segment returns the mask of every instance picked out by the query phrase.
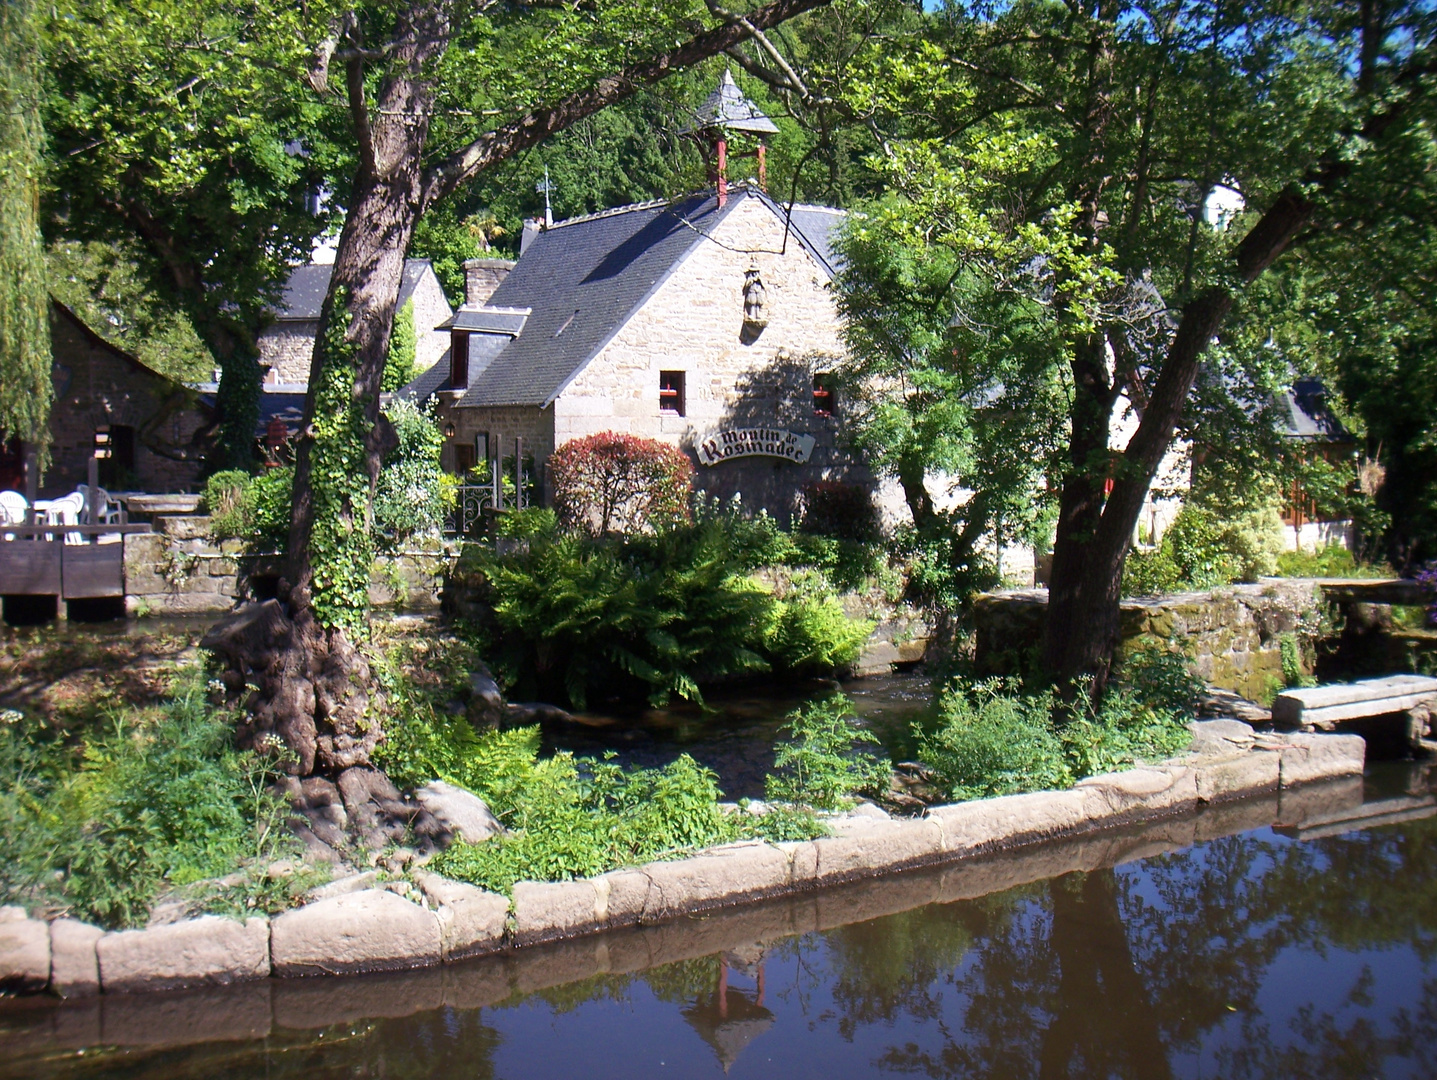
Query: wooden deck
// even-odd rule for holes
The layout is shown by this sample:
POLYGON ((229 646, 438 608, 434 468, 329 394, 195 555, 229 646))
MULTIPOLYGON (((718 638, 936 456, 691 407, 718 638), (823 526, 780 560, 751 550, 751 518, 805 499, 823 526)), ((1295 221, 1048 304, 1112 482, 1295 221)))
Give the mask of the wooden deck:
POLYGON ((150 525, 99 526, 0 525, 0 596, 54 596, 63 600, 124 597, 124 546, 122 541, 103 543, 95 542, 103 535, 150 532, 150 525), (65 543, 65 533, 82 535, 89 543, 65 543))

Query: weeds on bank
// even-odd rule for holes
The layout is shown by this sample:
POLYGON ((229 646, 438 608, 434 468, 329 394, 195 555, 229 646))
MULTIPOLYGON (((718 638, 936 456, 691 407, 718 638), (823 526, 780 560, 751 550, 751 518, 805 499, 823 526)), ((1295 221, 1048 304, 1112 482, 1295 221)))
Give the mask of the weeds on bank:
POLYGON ((973 684, 953 683, 940 692, 935 709, 936 719, 916 727, 919 759, 932 769, 945 795, 956 800, 1064 788, 1084 777, 1128 768, 1138 763, 1169 757, 1184 750, 1192 740, 1188 727, 1201 685, 1191 674, 1181 653, 1155 647, 1138 651, 1127 659, 1120 681, 1110 689, 1096 709, 1083 696, 1072 705, 1061 703, 1052 688, 1033 691, 1013 681, 995 679, 973 684))
POLYGON ((0 862, 0 902, 59 910, 113 929, 142 924, 157 896, 191 891, 193 906, 267 910, 292 886, 268 879, 261 868, 295 848, 295 842, 285 824, 288 809, 267 790, 273 779, 272 764, 232 749, 233 719, 208 703, 201 671, 193 669, 178 676, 171 699, 159 708, 112 713, 98 726, 74 738, 64 738, 50 725, 9 712, 0 726, 0 835, 6 836, 7 854, 0 862), (246 870, 223 885, 204 884, 246 870))

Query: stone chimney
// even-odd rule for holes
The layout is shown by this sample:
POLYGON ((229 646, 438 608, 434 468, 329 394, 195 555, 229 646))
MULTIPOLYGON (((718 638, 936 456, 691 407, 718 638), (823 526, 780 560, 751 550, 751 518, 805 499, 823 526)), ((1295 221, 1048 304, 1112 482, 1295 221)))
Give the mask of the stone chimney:
POLYGON ((520 243, 520 253, 521 257, 533 240, 537 238, 544 229, 543 223, 537 219, 530 218, 524 220, 520 243))
POLYGON ((493 293, 504 280, 515 265, 512 261, 488 258, 477 258, 464 261, 466 280, 466 306, 476 307, 487 304, 493 293))

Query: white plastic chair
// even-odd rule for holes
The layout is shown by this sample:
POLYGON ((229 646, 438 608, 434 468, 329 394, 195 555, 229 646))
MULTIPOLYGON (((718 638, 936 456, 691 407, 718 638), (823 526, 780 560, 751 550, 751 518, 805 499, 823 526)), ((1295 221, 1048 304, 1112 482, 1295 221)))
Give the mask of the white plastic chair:
MULTIPOLYGON (((0 494, 0 524, 24 524, 29 507, 29 503, 21 493, 11 490, 2 490, 0 494)), ((11 541, 15 539, 14 533, 8 533, 3 536, 5 541, 11 541)))
MULTIPOLYGON (((36 512, 45 514, 46 524, 61 525, 80 525, 79 518, 85 503, 84 496, 77 491, 54 500, 37 500, 35 504, 36 512)), ((81 534, 74 532, 65 532, 63 541, 68 544, 82 544, 86 541, 81 534)), ((53 534, 46 534, 46 541, 53 539, 53 534)))

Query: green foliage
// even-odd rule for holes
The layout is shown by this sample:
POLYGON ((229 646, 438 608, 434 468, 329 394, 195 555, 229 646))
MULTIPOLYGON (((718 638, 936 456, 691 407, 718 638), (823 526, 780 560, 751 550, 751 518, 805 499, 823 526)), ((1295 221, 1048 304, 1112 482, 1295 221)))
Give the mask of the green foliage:
POLYGON ((1181 655, 1155 647, 1129 657, 1123 669, 1124 682, 1110 688, 1101 705, 1094 709, 1084 694, 1073 705, 1063 704, 1052 690, 1030 692, 1000 680, 945 687, 939 694, 934 722, 915 726, 919 759, 933 769, 944 792, 957 800, 1067 787, 1083 777, 1128 768, 1140 762, 1168 757, 1187 747, 1191 737, 1187 729, 1198 686, 1181 655))
POLYGON ((1312 687, 1317 685, 1316 679, 1305 671, 1300 645, 1296 634, 1286 633, 1279 637, 1279 649, 1284 688, 1312 687))
POLYGON ((878 744, 877 736, 853 723, 851 702, 839 692, 827 699, 809 704, 789 714, 787 724, 779 730, 786 737, 775 745, 775 773, 766 779, 766 796, 770 801, 819 810, 840 810, 852 804, 855 794, 880 794, 886 790, 890 772, 888 761, 860 749, 861 744, 878 744))
POLYGON ((313 577, 312 603, 316 618, 326 627, 340 628, 354 636, 363 629, 368 611, 368 592, 375 544, 368 526, 370 483, 365 446, 368 427, 363 403, 355 400, 354 387, 357 347, 348 339, 346 321, 339 313, 349 311, 347 292, 340 286, 331 297, 334 312, 316 346, 316 383, 309 387, 315 401, 311 470, 312 526, 309 538, 309 556, 313 577))
POLYGON ((772 620, 764 638, 764 650, 779 670, 820 673, 833 671, 856 659, 872 628, 872 622, 848 618, 841 602, 823 575, 812 570, 799 572, 790 577, 773 612, 772 620))
POLYGON ((382 392, 393 393, 409 383, 418 373, 416 369, 416 350, 417 342, 413 301, 411 297, 399 310, 394 318, 382 382, 382 392))
POLYGON ((214 474, 206 484, 204 502, 211 516, 211 536, 220 540, 232 538, 245 540, 251 552, 271 552, 283 550, 287 541, 290 518, 290 502, 294 471, 292 465, 266 469, 255 477, 242 470, 225 470, 214 474))
POLYGON ((1280 522, 1271 506, 1243 513, 1226 520, 1204 506, 1191 503, 1184 505, 1154 550, 1131 552, 1124 568, 1123 595, 1160 595, 1185 591, 1205 591, 1239 581, 1250 581, 1277 571, 1282 538, 1280 522))
POLYGON ((211 534, 218 539, 247 536, 250 529, 251 510, 248 496, 252 477, 246 470, 223 470, 213 474, 207 481, 203 495, 203 505, 211 520, 211 534))
POLYGON ((520 510, 509 511, 499 516, 496 528, 498 537, 506 539, 553 538, 559 529, 557 515, 554 510, 542 507, 527 507, 520 510))
POLYGON ((771 670, 783 672, 830 670, 854 659, 870 627, 845 618, 837 600, 818 575, 802 575, 786 592, 771 590, 749 576, 747 561, 769 543, 731 517, 717 517, 660 533, 603 539, 535 531, 524 548, 504 555, 477 546, 467 549, 460 568, 475 578, 492 614, 484 628, 499 670, 526 696, 553 696, 560 690, 580 709, 592 698, 645 696, 657 705, 676 697, 701 701, 700 684, 729 676, 771 670))
POLYGON ((101 729, 84 737, 78 749, 21 718, 0 725, 0 826, 20 841, 0 865, 0 896, 7 902, 48 904, 112 928, 143 924, 151 903, 164 889, 190 889, 199 902, 280 902, 283 888, 262 884, 232 887, 223 898, 202 883, 250 864, 263 864, 294 845, 285 825, 288 808, 267 790, 274 777, 269 763, 231 749, 232 720, 208 706, 201 673, 192 669, 181 678, 170 700, 152 712, 110 716, 101 729))
POLYGON ((1048 695, 1022 696, 1008 692, 1001 682, 984 682, 969 688, 945 689, 936 703, 937 721, 931 730, 915 729, 919 759, 933 770, 946 796, 960 800, 1066 787, 1075 779, 1064 758, 1063 747, 1051 723, 1052 698, 1048 695))
POLYGON ((577 760, 563 753, 532 764, 531 771, 504 820, 512 832, 481 845, 456 844, 434 860, 438 871, 507 894, 518 880, 554 881, 599 874, 616 867, 675 857, 738 836, 738 818, 720 810, 714 774, 685 755, 661 769, 624 770, 610 761, 577 760))
POLYGON ((452 478, 440 468, 440 459, 443 437, 433 416, 408 400, 392 400, 385 413, 394 426, 399 444, 385 460, 381 469, 372 509, 375 526, 389 544, 398 546, 413 535, 438 534, 455 497, 455 488, 452 478))
POLYGON ((142 257, 127 240, 117 242, 60 240, 49 247, 49 284, 52 295, 76 313, 87 326, 152 369, 181 382, 209 382, 214 376, 215 360, 207 345, 201 340, 188 316, 154 291, 140 264, 142 257))
POLYGON ((1123 659, 1118 672, 1121 687, 1140 704, 1177 714, 1192 715, 1205 690, 1205 684, 1193 671, 1187 656, 1175 646, 1148 643, 1131 650, 1123 659))
POLYGON ((1382 579, 1397 576, 1390 565, 1383 563, 1359 563, 1351 551, 1343 544, 1334 543, 1316 551, 1285 551, 1277 557, 1277 572, 1282 577, 1309 578, 1382 579))
POLYGON ((0 11, 0 438, 18 437, 48 445, 47 419, 53 394, 46 266, 38 216, 39 196, 46 169, 44 159, 46 136, 41 119, 40 5, 33 0, 8 0, 0 11))

